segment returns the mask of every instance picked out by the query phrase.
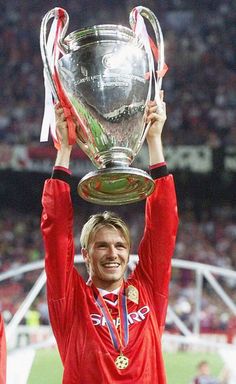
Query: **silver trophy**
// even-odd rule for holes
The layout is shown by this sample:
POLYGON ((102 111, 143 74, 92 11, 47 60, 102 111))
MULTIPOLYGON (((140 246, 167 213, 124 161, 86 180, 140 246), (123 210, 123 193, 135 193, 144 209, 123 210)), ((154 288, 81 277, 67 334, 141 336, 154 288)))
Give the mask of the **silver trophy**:
POLYGON ((158 60, 155 64, 148 40, 143 38, 131 29, 118 25, 98 25, 75 31, 66 36, 69 22, 69 15, 61 8, 52 9, 44 17, 41 25, 40 40, 41 52, 45 70, 55 101, 61 100, 52 71, 46 47, 48 34, 47 26, 50 19, 57 17, 59 9, 63 16, 63 25, 58 42, 60 56, 56 62, 56 69, 60 85, 72 109, 79 128, 76 140, 78 144, 90 159, 97 169, 85 175, 78 184, 78 193, 84 200, 104 205, 118 205, 136 202, 146 198, 154 190, 154 183, 150 175, 143 170, 130 166, 143 144, 149 126, 145 122, 144 114, 147 103, 155 93, 158 98, 162 79, 157 75, 164 67, 164 46, 162 32, 158 21, 153 12, 144 7, 136 7, 130 14, 130 24, 133 29, 137 21, 135 17, 137 13, 149 21, 155 33, 156 46, 158 50, 158 60))

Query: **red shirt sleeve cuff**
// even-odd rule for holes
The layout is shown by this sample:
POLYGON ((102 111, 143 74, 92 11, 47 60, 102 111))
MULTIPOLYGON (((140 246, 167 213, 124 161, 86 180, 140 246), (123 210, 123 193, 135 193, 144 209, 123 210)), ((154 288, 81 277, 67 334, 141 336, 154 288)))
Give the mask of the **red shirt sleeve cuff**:
POLYGON ((166 162, 165 161, 163 162, 157 163, 150 166, 149 167, 150 170, 158 168, 164 166, 166 166, 166 162))
POLYGON ((60 170, 65 172, 70 175, 72 174, 72 171, 65 167, 61 166, 54 166, 53 170, 60 170))

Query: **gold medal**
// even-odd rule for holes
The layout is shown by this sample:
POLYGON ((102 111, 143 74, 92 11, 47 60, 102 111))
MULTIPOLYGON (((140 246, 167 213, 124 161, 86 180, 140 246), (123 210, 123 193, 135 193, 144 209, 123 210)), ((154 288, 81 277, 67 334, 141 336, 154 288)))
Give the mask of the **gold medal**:
POLYGON ((125 356, 122 354, 121 354, 116 358, 115 363, 116 367, 119 369, 123 369, 127 368, 129 363, 129 359, 125 356))

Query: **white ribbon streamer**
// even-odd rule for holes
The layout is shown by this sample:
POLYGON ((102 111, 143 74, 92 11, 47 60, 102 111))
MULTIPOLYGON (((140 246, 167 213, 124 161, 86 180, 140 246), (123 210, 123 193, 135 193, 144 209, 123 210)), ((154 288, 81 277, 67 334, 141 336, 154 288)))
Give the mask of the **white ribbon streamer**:
MULTIPOLYGON (((40 138, 40 142, 44 142, 48 141, 49 133, 49 129, 51 132, 51 134, 54 140, 58 141, 56 131, 56 125, 54 107, 54 99, 53 94, 46 70, 45 68, 43 72, 44 76, 45 96, 44 113, 41 131, 40 138)), ((58 18, 54 18, 48 37, 46 45, 46 52, 48 61, 49 69, 52 75, 54 74, 54 61, 56 62, 59 55, 59 48, 54 52, 58 18), (55 60, 53 59, 55 54, 55 60)))

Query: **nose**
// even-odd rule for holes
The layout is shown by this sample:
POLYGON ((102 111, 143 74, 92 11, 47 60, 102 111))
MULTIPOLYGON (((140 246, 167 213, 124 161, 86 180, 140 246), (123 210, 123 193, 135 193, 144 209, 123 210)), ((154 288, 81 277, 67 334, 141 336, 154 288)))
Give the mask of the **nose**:
POLYGON ((115 259, 117 256, 117 250, 115 246, 111 245, 109 248, 109 256, 111 259, 115 259))

